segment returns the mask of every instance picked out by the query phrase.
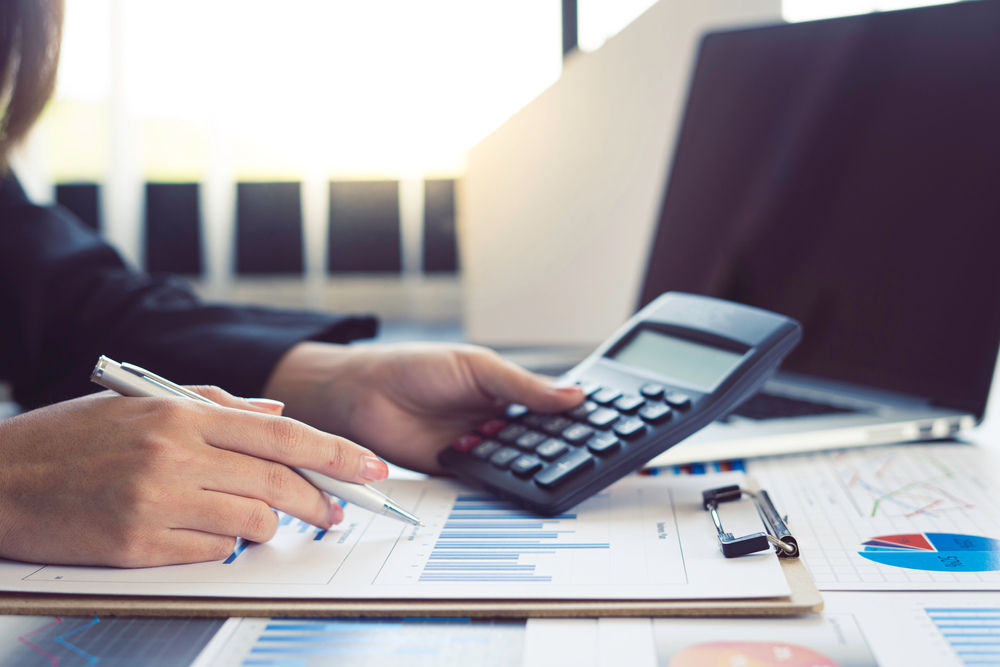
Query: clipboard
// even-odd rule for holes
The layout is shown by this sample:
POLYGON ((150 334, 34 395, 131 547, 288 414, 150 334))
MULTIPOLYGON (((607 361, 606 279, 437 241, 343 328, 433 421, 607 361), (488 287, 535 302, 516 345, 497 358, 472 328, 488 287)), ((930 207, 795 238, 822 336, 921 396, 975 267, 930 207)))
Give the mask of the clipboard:
MULTIPOLYGON (((778 558, 792 594, 783 597, 697 600, 462 600, 278 599, 40 594, 0 592, 0 614, 29 615, 179 617, 311 617, 396 618, 401 617, 526 618, 669 617, 704 617, 787 616, 819 612, 823 609, 823 598, 800 558, 778 558)), ((746 476, 746 486, 755 491, 761 490, 753 478, 746 476)))

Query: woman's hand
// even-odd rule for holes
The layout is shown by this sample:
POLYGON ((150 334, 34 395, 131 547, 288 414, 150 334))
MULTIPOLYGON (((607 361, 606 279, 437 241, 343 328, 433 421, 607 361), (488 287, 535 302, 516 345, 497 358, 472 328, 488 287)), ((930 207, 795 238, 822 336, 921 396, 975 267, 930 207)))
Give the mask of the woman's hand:
POLYGON ((274 507, 324 529, 343 519, 343 509, 286 466, 302 466, 339 479, 362 483, 386 478, 387 465, 354 443, 282 417, 280 402, 237 399, 214 387, 191 388, 227 408, 184 399, 126 398, 107 392, 60 403, 0 422, 0 557, 39 563, 138 567, 222 559, 232 552, 237 536, 260 542, 273 538, 278 526, 274 507))
POLYGON ((459 435, 478 426, 482 421, 498 414, 507 404, 516 402, 542 413, 565 411, 584 400, 579 387, 554 387, 550 380, 526 371, 485 348, 467 345, 411 344, 376 346, 340 346, 318 343, 302 343, 293 348, 278 364, 263 394, 286 403, 286 414, 326 431, 340 433, 368 446, 396 464, 426 472, 441 472, 435 455, 459 435))

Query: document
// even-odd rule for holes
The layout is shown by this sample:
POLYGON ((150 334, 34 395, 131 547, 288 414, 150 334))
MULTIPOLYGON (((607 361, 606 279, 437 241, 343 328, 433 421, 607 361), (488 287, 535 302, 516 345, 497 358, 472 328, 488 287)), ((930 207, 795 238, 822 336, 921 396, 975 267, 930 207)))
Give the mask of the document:
POLYGON ((525 620, 431 619, 295 619, 231 618, 190 667, 239 667, 251 665, 282 667, 368 667, 375 665, 420 667, 521 667, 524 648, 525 620))
MULTIPOLYGON (((789 595, 789 587, 774 553, 769 551, 731 560, 721 556, 711 516, 700 507, 706 478, 663 478, 634 476, 620 481, 561 516, 544 518, 451 480, 386 481, 378 488, 425 520, 426 527, 410 526, 347 504, 343 523, 327 532, 280 514, 278 535, 269 543, 241 543, 224 561, 141 569, 47 566, 0 561, 0 588, 10 591, 95 594, 344 599, 680 599, 772 597, 789 595)), ((739 535, 763 530, 752 503, 734 503, 724 508, 726 529, 739 535)), ((715 475, 710 482, 718 486, 741 483, 742 472, 715 475)))
POLYGON ((821 590, 1000 590, 1000 458, 995 452, 972 445, 955 443, 930 445, 898 445, 746 461, 747 469, 770 494, 781 512, 787 512, 789 527, 798 540, 804 562, 821 590))

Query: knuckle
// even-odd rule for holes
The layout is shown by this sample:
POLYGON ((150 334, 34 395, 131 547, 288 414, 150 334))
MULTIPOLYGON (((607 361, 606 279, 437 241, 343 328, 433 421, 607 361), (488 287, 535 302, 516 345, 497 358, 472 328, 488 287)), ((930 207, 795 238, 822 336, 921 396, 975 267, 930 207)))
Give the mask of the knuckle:
POLYGON ((261 542, 271 539, 277 530, 277 514, 263 503, 254 503, 252 509, 242 518, 240 536, 254 541, 261 542))
POLYGON ((331 470, 343 473, 348 469, 350 458, 347 447, 341 439, 337 438, 334 444, 326 450, 326 454, 327 464, 331 470))
POLYGON ((276 460, 287 461, 299 458, 307 440, 306 426, 291 419, 279 417, 274 417, 268 420, 269 437, 273 454, 276 460))
POLYGON ((292 481, 291 475, 294 474, 288 468, 277 464, 268 463, 263 466, 262 477, 263 475, 263 485, 269 498, 275 500, 283 499, 287 494, 291 485, 292 481))
POLYGON ((237 542, 237 538, 231 537, 220 536, 217 540, 213 540, 205 549, 200 560, 210 561, 217 560, 222 560, 228 557, 235 549, 237 542))

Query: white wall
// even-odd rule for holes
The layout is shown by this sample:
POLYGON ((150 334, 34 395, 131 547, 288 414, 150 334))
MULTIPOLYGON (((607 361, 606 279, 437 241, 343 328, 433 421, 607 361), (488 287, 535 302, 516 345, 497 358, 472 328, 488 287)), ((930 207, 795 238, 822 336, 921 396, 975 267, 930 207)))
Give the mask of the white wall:
POLYGON ((781 0, 662 0, 593 53, 575 53, 565 62, 562 78, 470 151, 467 171, 457 195, 464 290, 463 303, 467 336, 477 342, 496 345, 565 344, 598 344, 634 311, 661 197, 699 36, 705 29, 781 21, 781 0))

